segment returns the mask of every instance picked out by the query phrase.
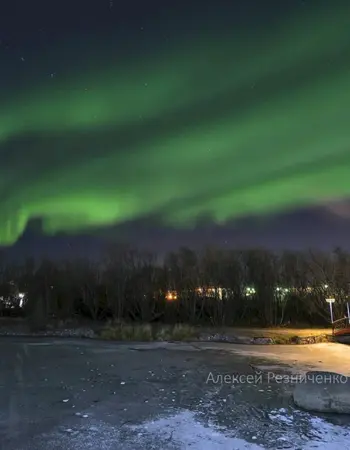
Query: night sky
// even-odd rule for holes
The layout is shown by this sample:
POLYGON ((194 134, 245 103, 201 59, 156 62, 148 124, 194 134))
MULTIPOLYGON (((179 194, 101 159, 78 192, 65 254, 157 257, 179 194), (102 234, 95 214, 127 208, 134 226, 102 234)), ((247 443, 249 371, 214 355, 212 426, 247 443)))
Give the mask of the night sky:
POLYGON ((162 253, 182 245, 201 247, 208 245, 281 248, 331 247, 339 245, 350 249, 350 183, 349 178, 350 156, 350 50, 350 1, 246 0, 149 0, 60 0, 10 0, 0 6, 0 243, 10 255, 37 255, 94 254, 111 241, 124 241, 162 253))

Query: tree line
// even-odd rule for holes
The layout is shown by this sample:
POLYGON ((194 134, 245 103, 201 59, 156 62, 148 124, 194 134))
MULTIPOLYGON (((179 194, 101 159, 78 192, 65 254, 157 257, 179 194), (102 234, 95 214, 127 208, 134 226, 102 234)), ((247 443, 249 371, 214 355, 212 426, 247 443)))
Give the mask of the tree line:
POLYGON ((46 260, 38 261, 31 260, 18 264, 10 264, 0 258, 0 314, 31 317, 44 323, 52 318, 64 320, 72 318, 86 318, 96 321, 111 319, 145 323, 186 323, 196 325, 229 326, 236 325, 269 326, 297 325, 323 326, 330 322, 327 298, 334 298, 334 318, 345 317, 347 300, 350 293, 350 254, 339 248, 329 253, 311 250, 301 252, 291 251, 275 253, 265 249, 247 250, 208 248, 200 252, 185 248, 169 253, 161 263, 155 254, 135 249, 125 245, 116 245, 109 248, 100 260, 81 259, 61 261, 46 260))

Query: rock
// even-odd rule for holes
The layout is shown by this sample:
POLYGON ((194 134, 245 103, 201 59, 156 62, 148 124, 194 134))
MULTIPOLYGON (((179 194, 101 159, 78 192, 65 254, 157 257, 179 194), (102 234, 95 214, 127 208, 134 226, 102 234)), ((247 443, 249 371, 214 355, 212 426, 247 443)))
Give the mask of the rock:
POLYGON ((344 344, 350 345, 350 335, 340 335, 338 336, 334 336, 334 340, 339 343, 344 344))
POLYGON ((274 344, 274 342, 272 338, 268 337, 254 337, 251 342, 252 344, 263 345, 269 345, 274 344))
POLYGON ((204 333, 199 336, 199 341, 221 342, 232 343, 241 343, 240 339, 235 336, 232 336, 224 334, 217 334, 219 333, 211 334, 204 334, 204 333))
POLYGON ((296 336, 292 339, 293 343, 301 345, 318 344, 316 343, 333 342, 335 338, 331 335, 327 335, 323 334, 325 335, 305 336, 296 336))
POLYGON ((350 378, 343 375, 332 372, 312 371, 306 373, 305 378, 300 379, 294 388, 293 397, 294 403, 299 407, 306 410, 316 412, 329 413, 350 414, 350 378))
POLYGON ((97 337, 93 329, 87 328, 58 329, 52 328, 45 331, 32 332, 34 331, 13 330, 11 329, 8 330, 0 329, 0 336, 4 335, 9 336, 34 336, 39 337, 37 336, 48 337, 71 337, 88 338, 92 339, 97 337))

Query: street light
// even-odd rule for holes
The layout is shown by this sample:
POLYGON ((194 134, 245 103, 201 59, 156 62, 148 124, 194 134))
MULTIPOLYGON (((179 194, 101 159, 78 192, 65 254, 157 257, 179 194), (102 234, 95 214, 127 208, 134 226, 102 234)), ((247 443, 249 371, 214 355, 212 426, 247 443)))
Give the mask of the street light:
POLYGON ((254 287, 246 287, 245 290, 245 296, 247 296, 248 297, 253 295, 256 294, 256 291, 254 287))
POLYGON ((333 298, 328 298, 327 297, 326 302, 329 303, 330 310, 331 322, 333 325, 333 304, 335 301, 335 299, 333 298))

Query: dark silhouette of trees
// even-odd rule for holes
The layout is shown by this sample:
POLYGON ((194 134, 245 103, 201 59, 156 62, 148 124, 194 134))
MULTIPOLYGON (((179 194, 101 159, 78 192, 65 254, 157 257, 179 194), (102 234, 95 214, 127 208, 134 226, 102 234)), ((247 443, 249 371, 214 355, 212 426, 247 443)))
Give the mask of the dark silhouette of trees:
POLYGON ((209 248, 196 252, 188 248, 182 248, 167 255, 163 262, 159 262, 156 255, 124 245, 113 245, 106 251, 102 260, 97 261, 80 259, 57 262, 46 260, 40 262, 28 261, 22 264, 7 264, 0 259, 0 314, 10 316, 23 315, 33 322, 34 328, 43 328, 49 321, 84 320, 102 321, 108 319, 146 323, 188 323, 196 325, 230 326, 235 325, 273 326, 294 325, 315 325, 323 326, 329 323, 329 307, 325 300, 330 297, 335 298, 334 311, 335 318, 343 317, 350 292, 350 255, 339 248, 328 254, 313 250, 302 252, 287 251, 277 254, 264 249, 244 250, 228 250, 209 248))

